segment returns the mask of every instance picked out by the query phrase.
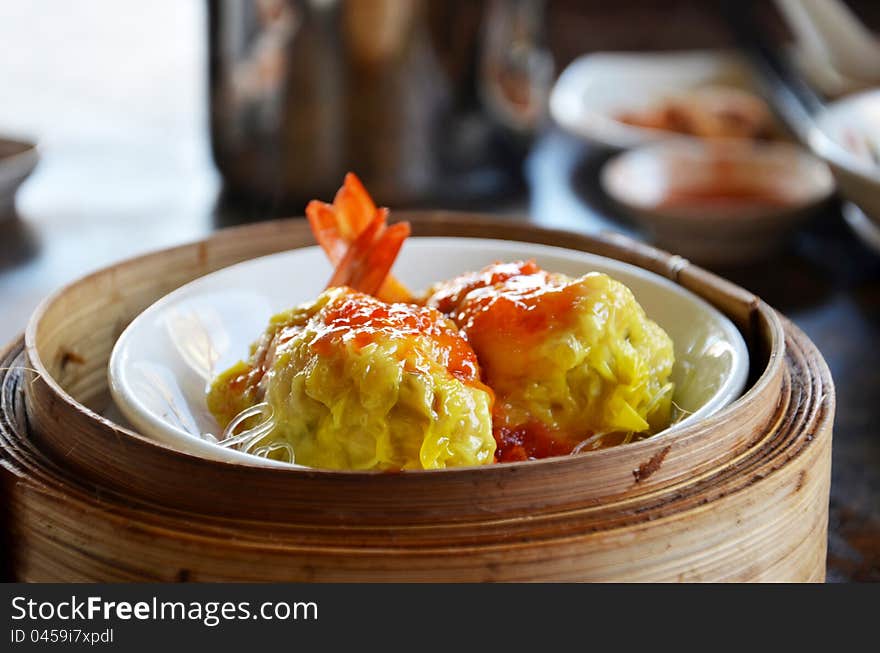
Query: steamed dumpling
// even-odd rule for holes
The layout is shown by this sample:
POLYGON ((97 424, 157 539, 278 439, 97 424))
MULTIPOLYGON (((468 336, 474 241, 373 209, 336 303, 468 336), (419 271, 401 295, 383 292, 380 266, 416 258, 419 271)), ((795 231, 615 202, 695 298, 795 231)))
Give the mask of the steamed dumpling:
POLYGON ((649 319, 628 288, 604 274, 590 273, 576 279, 542 270, 532 262, 497 264, 440 284, 430 290, 426 303, 450 316, 456 322, 479 358, 484 382, 495 391, 494 424, 499 460, 515 460, 564 454, 592 438, 597 445, 614 443, 600 440, 651 434, 670 423, 673 387, 670 378, 674 360, 672 341, 658 325, 649 319))
POLYGON ((496 446, 491 429, 492 393, 481 381, 476 355, 454 325, 435 309, 406 304, 389 304, 346 288, 333 288, 322 293, 316 300, 273 317, 263 337, 252 346, 251 358, 220 374, 210 390, 207 403, 220 424, 226 426, 241 410, 265 400, 273 410, 274 427, 263 443, 282 442, 291 445, 298 463, 319 468, 364 470, 427 469, 492 463, 496 446))

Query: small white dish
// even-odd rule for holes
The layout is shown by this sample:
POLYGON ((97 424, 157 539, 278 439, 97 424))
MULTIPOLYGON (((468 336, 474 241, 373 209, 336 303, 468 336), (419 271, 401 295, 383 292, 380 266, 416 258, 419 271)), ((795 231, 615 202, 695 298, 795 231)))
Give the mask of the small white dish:
POLYGON ((673 132, 628 125, 616 118, 622 112, 643 111, 675 95, 705 86, 722 86, 751 91, 755 86, 751 72, 736 54, 720 51, 685 51, 662 53, 595 53, 579 57, 563 71, 552 90, 549 103, 552 117, 564 129, 594 144, 611 149, 624 149, 681 135, 673 132))
POLYGON ((835 183, 828 166, 804 149, 784 143, 736 140, 703 142, 692 139, 676 139, 634 149, 611 158, 603 167, 599 178, 606 193, 649 232, 659 246, 703 264, 725 265, 750 261, 768 256, 781 245, 792 229, 831 195, 835 183))
POLYGON ((816 127, 809 132, 808 141, 811 148, 829 164, 836 178, 842 195, 857 205, 876 226, 880 226, 880 90, 876 89, 850 96, 829 105, 816 117, 816 127))
MULTIPOLYGON (((120 411, 142 433, 186 452, 214 459, 274 466, 287 464, 224 448, 204 437, 206 433, 218 434, 218 426, 205 405, 206 389, 216 374, 247 355, 249 344, 261 334, 272 314, 313 298, 322 290, 332 270, 320 248, 310 247, 253 259, 197 279, 162 298, 139 315, 120 336, 112 352, 108 372, 111 392, 120 411)), ((405 244, 394 267, 395 275, 413 289, 425 288, 439 280, 501 260, 535 259, 543 268, 576 276, 595 270, 605 272, 629 286, 650 317, 667 330, 675 345, 675 403, 691 414, 672 429, 706 417, 735 400, 744 390, 749 368, 748 352, 741 334, 725 316, 692 293, 657 275, 624 263, 578 251, 519 242, 460 238, 410 238, 405 244)))
POLYGON ((35 144, 22 141, 0 138, 0 220, 13 214, 15 194, 20 186, 36 167, 39 157, 35 144))

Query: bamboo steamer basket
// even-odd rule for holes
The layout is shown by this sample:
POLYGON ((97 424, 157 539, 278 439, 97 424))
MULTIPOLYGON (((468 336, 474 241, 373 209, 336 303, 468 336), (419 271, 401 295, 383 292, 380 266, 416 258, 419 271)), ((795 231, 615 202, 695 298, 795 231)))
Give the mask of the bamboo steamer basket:
POLYGON ((206 240, 129 260, 76 281, 47 299, 34 314, 23 339, 11 344, 0 358, 0 465, 7 576, 22 581, 487 581, 823 581, 825 566, 834 392, 827 366, 806 336, 757 297, 681 259, 615 235, 586 236, 471 215, 432 212, 402 215, 412 222, 414 235, 498 238, 562 246, 614 258, 649 269, 697 293, 729 316, 744 333, 751 355, 750 387, 738 401, 710 418, 668 435, 581 455, 485 467, 393 474, 271 468, 206 460, 164 446, 102 416, 110 405, 105 368, 114 342, 126 325, 155 300, 196 277, 252 257, 315 244, 304 220, 286 220, 224 230, 206 240))

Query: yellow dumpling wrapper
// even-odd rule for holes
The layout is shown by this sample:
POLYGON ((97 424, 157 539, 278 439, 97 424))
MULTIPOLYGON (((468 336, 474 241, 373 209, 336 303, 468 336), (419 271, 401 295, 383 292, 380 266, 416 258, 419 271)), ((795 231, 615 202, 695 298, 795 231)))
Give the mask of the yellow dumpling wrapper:
POLYGON ((598 433, 639 433, 647 435, 668 426, 671 420, 673 387, 670 378, 674 362, 673 342, 661 327, 648 318, 627 286, 602 273, 590 273, 576 279, 543 271, 530 261, 495 265, 434 287, 426 302, 451 316, 466 336, 480 359, 484 380, 496 394, 494 415, 500 458, 506 460, 511 446, 525 447, 524 457, 555 455, 598 433))
POLYGON ((492 393, 480 381, 480 371, 474 353, 450 321, 434 310, 405 304, 388 304, 342 287, 323 292, 317 300, 273 317, 265 334, 252 348, 251 358, 217 377, 208 395, 208 406, 223 426, 241 410, 262 400, 271 406, 275 425, 265 442, 284 442, 292 446, 297 463, 320 468, 366 470, 425 469, 488 464, 494 461, 495 443, 492 433, 492 393))

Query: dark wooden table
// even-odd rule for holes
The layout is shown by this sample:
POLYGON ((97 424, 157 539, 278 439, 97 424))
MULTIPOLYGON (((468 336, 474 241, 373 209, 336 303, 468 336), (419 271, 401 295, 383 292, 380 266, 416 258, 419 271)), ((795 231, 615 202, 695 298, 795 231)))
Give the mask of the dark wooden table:
MULTIPOLYGON (((18 215, 0 222, 0 341, 7 342, 20 333, 39 300, 57 287, 85 273, 134 254, 198 238, 225 224, 275 217, 278 212, 267 205, 231 207, 218 200, 219 182, 210 162, 205 121, 204 48, 199 3, 139 3, 126 21, 101 21, 99 15, 25 11, 25 3, 10 4, 0 26, 0 42, 25 46, 29 56, 0 60, 3 100, 0 104, 0 131, 38 134, 43 144, 43 162, 18 196, 18 215), (75 39, 62 66, 51 56, 65 40, 75 39), (80 38, 87 22, 89 38, 80 38), (163 48, 153 47, 160 35, 163 48)), ((816 342, 829 364, 837 387, 837 414, 834 437, 828 580, 880 580, 880 260, 850 234, 834 206, 798 233, 783 256, 775 262, 721 272, 788 315, 816 342)), ((638 235, 631 225, 615 217, 594 183, 602 156, 552 130, 538 142, 526 166, 527 188, 521 196, 491 207, 504 219, 519 212, 538 224, 589 232, 610 227, 638 235)))

